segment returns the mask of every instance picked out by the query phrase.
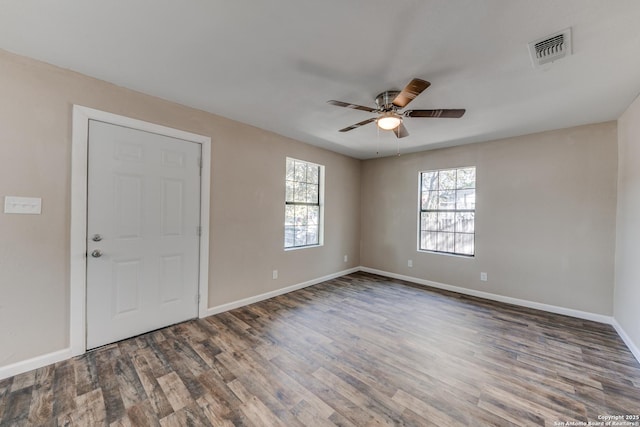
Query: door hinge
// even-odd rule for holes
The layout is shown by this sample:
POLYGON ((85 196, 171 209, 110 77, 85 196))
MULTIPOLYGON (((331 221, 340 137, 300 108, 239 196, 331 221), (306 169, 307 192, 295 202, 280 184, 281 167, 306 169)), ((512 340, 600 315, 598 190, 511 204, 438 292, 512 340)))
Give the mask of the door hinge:
POLYGON ((200 226, 196 226, 196 232, 197 236, 201 236, 202 234, 202 227, 200 226))
POLYGON ((199 304, 200 302, 200 294, 198 293, 195 297, 196 303, 199 304))
POLYGON ((198 157, 198 165, 200 177, 202 175, 202 171, 203 165, 202 157, 198 157))

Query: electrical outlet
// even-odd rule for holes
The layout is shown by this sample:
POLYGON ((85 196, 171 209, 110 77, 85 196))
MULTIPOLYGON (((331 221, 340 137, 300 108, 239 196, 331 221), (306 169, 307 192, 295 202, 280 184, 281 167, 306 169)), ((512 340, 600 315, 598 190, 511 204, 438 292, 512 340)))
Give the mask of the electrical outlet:
POLYGON ((345 254, 344 257, 344 261, 345 263, 348 262, 348 255, 345 254))
POLYGON ((480 275, 480 280, 483 281, 487 281, 488 279, 487 277, 487 273, 485 272, 481 272, 480 275))
POLYGON ((278 279, 278 270, 273 270, 272 275, 272 279, 274 280, 278 279))
POLYGON ((408 261, 408 267, 413 267, 413 262, 410 258, 408 261))

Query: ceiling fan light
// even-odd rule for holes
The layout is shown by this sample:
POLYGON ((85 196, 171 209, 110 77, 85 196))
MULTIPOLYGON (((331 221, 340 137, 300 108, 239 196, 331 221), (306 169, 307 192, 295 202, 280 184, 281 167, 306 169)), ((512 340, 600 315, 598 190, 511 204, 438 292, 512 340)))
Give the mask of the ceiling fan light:
POLYGON ((384 130, 392 130, 398 127, 401 122, 401 118, 395 115, 384 115, 377 120, 378 127, 384 130))

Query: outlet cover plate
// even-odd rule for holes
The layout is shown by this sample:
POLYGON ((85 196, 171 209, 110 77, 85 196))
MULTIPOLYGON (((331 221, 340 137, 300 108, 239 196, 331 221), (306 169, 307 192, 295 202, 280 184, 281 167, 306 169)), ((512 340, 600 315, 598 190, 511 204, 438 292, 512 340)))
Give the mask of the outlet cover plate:
POLYGON ((41 214, 41 208, 42 200, 41 198, 9 196, 5 196, 4 213, 9 214, 33 214, 37 215, 41 214))

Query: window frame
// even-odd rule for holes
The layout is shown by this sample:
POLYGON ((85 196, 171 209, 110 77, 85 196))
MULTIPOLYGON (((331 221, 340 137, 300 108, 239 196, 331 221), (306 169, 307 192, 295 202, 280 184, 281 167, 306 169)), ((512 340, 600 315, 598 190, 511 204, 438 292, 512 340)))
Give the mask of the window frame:
POLYGON ((418 171, 418 197, 417 234, 417 251, 420 252, 468 258, 475 258, 476 254, 476 211, 475 198, 477 194, 477 168, 474 164, 468 166, 464 166, 445 168, 424 170, 418 171), (473 209, 458 209, 455 207, 452 209, 423 209, 422 196, 425 191, 446 191, 439 188, 436 190, 423 190, 423 174, 427 173, 456 171, 456 184, 452 191, 456 192, 460 190, 468 190, 471 188, 459 188, 457 183, 458 179, 457 174, 460 169, 470 169, 474 168, 474 182, 473 191, 474 197, 474 205, 473 209), (429 212, 445 212, 452 213, 454 216, 458 213, 473 213, 473 232, 456 231, 454 227, 454 231, 438 230, 423 230, 422 225, 422 214, 429 212), (431 249, 422 249, 422 235, 423 231, 430 231, 438 233, 449 233, 453 234, 454 248, 454 252, 431 249), (456 236, 462 234, 473 235, 473 254, 455 252, 455 244, 456 236))
MULTIPOLYGON (((285 251, 295 250, 319 247, 324 246, 324 199, 325 177, 325 166, 317 163, 288 156, 285 159, 285 164, 284 173, 285 171, 284 182, 285 186, 284 203, 285 208, 284 213, 284 231, 283 235, 284 239, 283 246, 285 251), (287 179, 287 167, 289 161, 299 162, 311 166, 318 167, 318 199, 317 203, 296 201, 287 200, 287 182, 292 180, 287 179), (287 222, 287 206, 318 206, 317 235, 317 243, 313 243, 301 245, 295 245, 295 236, 293 246, 287 246, 287 228, 291 226, 287 222)), ((302 183, 306 185, 313 184, 307 181, 300 181, 294 180, 293 183, 302 183)), ((308 227, 308 223, 304 226, 308 227)))

